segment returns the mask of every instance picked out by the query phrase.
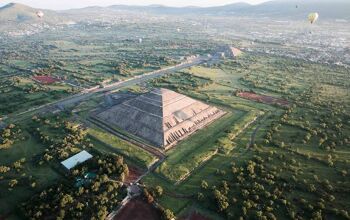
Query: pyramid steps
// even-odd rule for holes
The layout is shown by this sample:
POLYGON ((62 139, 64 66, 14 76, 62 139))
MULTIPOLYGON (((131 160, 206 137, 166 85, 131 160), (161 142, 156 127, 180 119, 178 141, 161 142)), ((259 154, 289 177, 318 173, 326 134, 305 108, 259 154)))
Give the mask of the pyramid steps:
POLYGON ((215 106, 211 106, 170 90, 161 88, 162 89, 155 89, 150 92, 137 97, 114 106, 98 114, 98 118, 113 126, 120 128, 147 141, 160 148, 167 148, 186 138, 197 130, 203 128, 217 119, 223 116, 225 112, 215 106))

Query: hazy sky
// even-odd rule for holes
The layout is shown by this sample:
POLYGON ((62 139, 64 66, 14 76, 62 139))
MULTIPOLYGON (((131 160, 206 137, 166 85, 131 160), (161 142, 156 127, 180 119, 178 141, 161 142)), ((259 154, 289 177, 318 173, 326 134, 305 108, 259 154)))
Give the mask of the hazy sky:
POLYGON ((245 2, 253 4, 256 4, 268 1, 269 0, 0 0, 0 6, 13 2, 21 3, 28 5, 32 7, 48 9, 66 9, 83 7, 96 5, 103 6, 113 5, 117 4, 136 5, 142 5, 159 4, 171 6, 208 6, 223 5, 238 2, 245 2))

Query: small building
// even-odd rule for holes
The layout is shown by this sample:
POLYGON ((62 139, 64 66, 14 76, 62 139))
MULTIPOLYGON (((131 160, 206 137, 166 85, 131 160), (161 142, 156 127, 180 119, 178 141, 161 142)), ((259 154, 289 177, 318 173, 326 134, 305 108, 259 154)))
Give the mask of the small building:
POLYGON ((69 170, 73 168, 79 164, 80 164, 92 158, 93 156, 86 151, 84 150, 79 153, 61 162, 62 165, 69 170))

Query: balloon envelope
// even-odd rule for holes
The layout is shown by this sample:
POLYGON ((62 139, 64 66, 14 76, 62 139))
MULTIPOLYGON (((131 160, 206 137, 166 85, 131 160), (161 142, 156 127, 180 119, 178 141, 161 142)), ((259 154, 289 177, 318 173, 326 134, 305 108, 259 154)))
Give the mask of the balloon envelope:
POLYGON ((318 20, 319 14, 318 13, 311 13, 308 15, 308 19, 312 25, 314 23, 318 20))
POLYGON ((45 15, 44 14, 42 11, 38 11, 37 13, 36 11, 36 15, 40 18, 41 18, 45 15))

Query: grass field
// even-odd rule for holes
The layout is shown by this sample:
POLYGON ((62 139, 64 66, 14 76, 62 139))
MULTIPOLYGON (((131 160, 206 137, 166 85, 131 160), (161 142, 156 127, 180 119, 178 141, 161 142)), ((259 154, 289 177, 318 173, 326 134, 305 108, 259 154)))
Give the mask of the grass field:
POLYGON ((139 147, 122 140, 115 136, 107 132, 95 127, 90 127, 88 131, 89 135, 95 139, 100 144, 95 144, 98 150, 102 151, 106 153, 117 153, 123 155, 126 159, 130 160, 135 163, 142 168, 146 168, 153 164, 158 158, 148 152, 139 147))
POLYGON ((3 179, 0 180, 0 194, 2 195, 0 198, 0 213, 4 214, 13 211, 13 208, 18 206, 23 201, 24 201, 47 186, 55 183, 55 181, 63 177, 46 164, 41 166, 39 166, 30 159, 44 152, 47 146, 37 141, 28 133, 25 130, 22 135, 26 140, 16 142, 10 149, 1 150, 0 159, 0 165, 5 165, 11 167, 11 169, 8 173, 1 175, 3 179), (27 159, 26 160, 19 172, 14 169, 12 164, 23 158, 27 159), (18 179, 18 185, 12 191, 8 184, 11 179, 18 179), (31 185, 34 181, 36 184, 35 188, 32 188, 31 185))
MULTIPOLYGON (((157 172, 149 174, 143 181, 146 185, 160 185, 164 188, 166 192, 172 192, 176 195, 181 195, 189 198, 179 198, 165 194, 160 198, 160 202, 164 207, 169 208, 175 212, 178 216, 187 211, 188 208, 197 205, 196 198, 197 194, 200 190, 201 181, 206 180, 209 185, 214 185, 221 180, 222 174, 217 173, 218 170, 222 171, 226 173, 230 172, 233 158, 240 161, 249 160, 253 155, 246 146, 250 142, 251 134, 257 125, 252 125, 251 127, 245 130, 239 135, 236 137, 235 142, 237 142, 237 147, 227 155, 218 153, 200 167, 194 170, 192 174, 184 181, 178 184, 169 183, 167 179, 162 178, 157 172)), ((211 211, 211 215, 216 219, 220 219, 222 218, 211 211)))
POLYGON ((236 110, 235 112, 234 110, 211 124, 206 128, 204 128, 197 132, 188 139, 184 141, 179 143, 176 147, 167 152, 168 157, 157 170, 157 173, 162 175, 172 182, 176 182, 179 181, 189 174, 206 160, 210 159, 216 152, 218 146, 215 146, 216 142, 218 138, 224 135, 223 130, 243 116, 244 112, 236 110))
MULTIPOLYGON (((249 54, 236 60, 226 60, 214 67, 198 66, 148 83, 144 89, 143 85, 134 86, 135 92, 154 87, 165 87, 224 109, 228 114, 181 142, 177 146, 166 152, 166 159, 155 171, 148 174, 141 182, 148 187, 162 186, 165 193, 156 201, 162 206, 173 211, 178 217, 195 210, 213 219, 262 219, 265 215, 272 219, 309 219, 321 216, 317 219, 349 219, 350 202, 349 197, 350 131, 349 117, 350 101, 348 69, 274 56, 249 54), (287 100, 291 105, 287 107, 274 106, 240 98, 234 95, 237 90, 250 91, 287 100), (223 210, 219 210, 221 204, 214 194, 216 189, 227 202, 223 210), (220 148, 218 140, 224 139, 223 143, 232 144, 227 151, 216 151, 220 148), (207 182, 208 187, 202 187, 202 180, 207 182), (258 118, 254 123, 250 123, 254 118, 258 118), (239 130, 238 135, 232 135, 239 130)), ((49 147, 36 141, 23 126, 23 140, 18 141, 9 149, 1 151, 0 157, 1 165, 11 165, 16 161, 24 157, 29 159, 23 164, 22 172, 11 170, 0 182, 0 193, 5 196, 0 198, 0 213, 27 198, 41 188, 48 185, 62 177, 48 166, 38 166, 32 163, 33 158, 49 147), (13 177, 21 181, 12 191, 8 190, 8 182, 13 177), (32 176, 39 188, 30 188, 27 176, 32 176)), ((122 154, 130 164, 145 168, 149 166, 157 159, 147 152, 91 125, 88 131, 92 142, 98 151, 108 154, 122 154)), ((90 110, 101 102, 103 98, 96 98, 76 107, 78 113, 74 116, 86 119, 90 110)), ((79 65, 90 72, 95 69, 106 71, 112 66, 101 65, 100 60, 94 62, 81 62, 79 65)), ((42 131, 58 139, 62 130, 41 126, 42 131)), ((80 51, 82 55, 93 49, 100 47, 87 46, 80 51)), ((41 93, 27 95, 33 100, 40 99, 41 93)), ((73 50, 77 45, 58 42, 73 50)), ((76 66, 69 64, 64 67, 73 71, 76 66)), ((25 87, 30 81, 23 80, 19 86, 25 87)), ((7 91, 7 86, 3 84, 2 90, 7 91)), ((19 91, 11 91, 17 96, 19 91)), ((139 74, 136 69, 132 74, 139 74)), ((91 79, 99 77, 95 74, 91 79)))
MULTIPOLYGON (((264 175, 258 172, 256 180, 252 179, 239 187, 235 176, 232 172, 232 166, 241 167, 247 166, 248 162, 256 160, 256 155, 263 159, 259 163, 263 168, 265 172, 272 173, 276 178, 272 185, 279 188, 287 187, 283 196, 288 202, 286 206, 277 201, 272 206, 276 211, 271 212, 279 219, 283 219, 298 215, 311 217, 320 209, 323 216, 327 215, 341 219, 346 219, 349 202, 344 195, 347 191, 345 185, 349 183, 349 153, 348 149, 350 128, 346 118, 348 107, 349 89, 344 86, 350 84, 345 79, 346 71, 339 69, 333 70, 326 66, 270 56, 246 56, 235 61, 227 61, 217 67, 194 67, 184 71, 195 76, 210 78, 213 83, 204 87, 178 91, 201 100, 207 100, 218 105, 227 105, 233 108, 242 109, 246 111, 262 111, 266 114, 256 123, 248 127, 244 132, 234 139, 236 146, 228 155, 218 153, 197 169, 191 168, 196 165, 196 157, 192 156, 188 146, 192 149, 201 149, 208 143, 208 150, 215 148, 216 142, 205 141, 201 142, 189 141, 184 151, 180 148, 168 152, 168 161, 160 166, 156 172, 149 175, 144 179, 144 183, 151 186, 155 184, 161 185, 167 192, 158 200, 164 207, 172 209, 178 216, 195 209, 208 211, 207 215, 214 219, 230 218, 237 219, 241 216, 255 216, 259 209, 252 207, 245 215, 241 207, 247 207, 247 203, 264 195, 246 197, 240 193, 242 189, 252 190, 250 186, 253 181, 259 182, 259 175, 264 175), (289 108, 278 107, 243 99, 234 95, 235 90, 252 91, 261 94, 282 98, 292 103, 289 108), (217 211, 217 204, 213 195, 213 188, 222 190, 222 181, 229 183, 228 207, 224 212, 217 211), (173 184, 182 174, 190 171, 182 164, 187 164, 193 171, 190 176, 178 184, 173 184), (200 185, 204 179, 209 185, 207 190, 202 189, 200 185), (197 193, 204 193, 204 198, 200 202, 197 198, 197 193), (303 198, 309 206, 299 203, 298 198, 303 198), (248 147, 253 137, 253 146, 248 147), (237 198, 237 203, 233 202, 231 198, 237 198), (334 76, 329 84, 330 75, 334 76), (334 197, 339 201, 333 203, 334 197), (310 210, 307 215, 305 210, 310 210)), ((177 83, 175 78, 168 77, 167 83, 177 83)), ((266 191, 273 192, 271 187, 262 183, 266 191)), ((259 199, 258 201, 262 204, 269 200, 259 199)), ((268 214, 269 210, 261 212, 268 214)))

